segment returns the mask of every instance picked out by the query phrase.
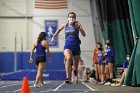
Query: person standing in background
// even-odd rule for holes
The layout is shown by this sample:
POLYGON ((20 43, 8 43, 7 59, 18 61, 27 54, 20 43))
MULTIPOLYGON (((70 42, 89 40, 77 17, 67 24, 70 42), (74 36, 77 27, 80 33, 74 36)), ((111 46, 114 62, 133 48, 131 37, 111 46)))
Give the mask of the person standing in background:
POLYGON ((35 63, 36 61, 37 70, 36 81, 35 79, 34 87, 39 87, 44 86, 43 77, 43 71, 46 65, 46 54, 45 50, 47 50, 48 56, 49 61, 51 57, 51 55, 49 49, 48 42, 47 44, 46 37, 46 33, 45 32, 41 32, 38 37, 38 40, 35 42, 34 43, 32 49, 30 53, 30 58, 29 62, 32 63, 33 61, 32 57, 35 49, 36 49, 36 56, 37 54, 36 58, 35 63), (41 82, 41 85, 39 85, 39 82, 41 82))
POLYGON ((114 58, 114 50, 111 44, 110 40, 106 40, 106 44, 105 53, 106 64, 105 69, 105 73, 107 77, 105 85, 111 85, 113 77, 113 72, 114 58))
POLYGON ((99 77, 98 66, 98 47, 97 47, 100 43, 99 41, 96 45, 96 48, 93 49, 93 66, 95 70, 96 82, 96 84, 99 83, 99 79, 100 81, 99 77))
POLYGON ((103 85, 104 84, 105 76, 104 72, 105 68, 105 52, 103 48, 102 49, 102 44, 98 44, 97 46, 98 50, 98 67, 99 77, 101 81, 102 82, 100 82, 97 84, 103 85))

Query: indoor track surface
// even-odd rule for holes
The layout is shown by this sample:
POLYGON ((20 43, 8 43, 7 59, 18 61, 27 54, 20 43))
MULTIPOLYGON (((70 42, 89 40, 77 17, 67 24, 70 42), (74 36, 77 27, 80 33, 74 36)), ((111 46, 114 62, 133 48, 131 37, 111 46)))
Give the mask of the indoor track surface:
MULTIPOLYGON (((29 81, 29 84, 31 93, 140 93, 140 88, 138 87, 127 87, 129 86, 123 87, 115 87, 100 85, 98 85, 93 82, 80 82, 77 84, 74 83, 74 82, 71 84, 65 84, 64 81, 45 81, 46 83, 44 87, 38 88, 33 87, 34 81, 29 81)), ((22 81, 0 81, 0 93, 20 93, 21 89, 22 81)))

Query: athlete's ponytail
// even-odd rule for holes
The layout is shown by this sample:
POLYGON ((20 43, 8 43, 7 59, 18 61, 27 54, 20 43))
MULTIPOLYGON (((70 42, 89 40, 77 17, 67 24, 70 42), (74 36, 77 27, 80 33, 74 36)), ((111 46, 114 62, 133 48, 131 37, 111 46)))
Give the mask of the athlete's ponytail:
POLYGON ((45 32, 41 32, 38 37, 37 42, 39 42, 43 40, 46 40, 46 33, 45 32))

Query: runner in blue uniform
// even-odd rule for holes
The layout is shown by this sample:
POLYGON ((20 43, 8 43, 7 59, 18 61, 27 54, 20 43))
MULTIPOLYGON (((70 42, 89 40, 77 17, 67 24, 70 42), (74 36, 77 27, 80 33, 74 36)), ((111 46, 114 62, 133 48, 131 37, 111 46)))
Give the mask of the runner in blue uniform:
POLYGON ((104 70, 105 66, 105 52, 102 47, 102 44, 98 44, 97 46, 98 50, 98 67, 99 73, 99 77, 101 81, 102 82, 97 83, 103 85, 104 84, 104 80, 105 76, 104 77, 104 72, 105 68, 104 70))
POLYGON ((33 45, 33 47, 30 54, 30 60, 29 60, 31 64, 33 60, 32 58, 35 48, 36 50, 36 60, 35 60, 37 67, 38 68, 35 82, 34 87, 40 87, 39 82, 40 81, 41 82, 41 86, 45 85, 44 84, 43 79, 43 71, 45 67, 46 63, 46 54, 45 50, 47 50, 48 56, 49 59, 51 57, 48 44, 46 41, 46 33, 45 32, 41 32, 39 35, 38 39, 33 45))
POLYGON ((106 77, 107 78, 106 81, 105 85, 111 85, 113 77, 113 72, 114 58, 114 50, 110 42, 110 40, 107 40, 106 43, 105 53, 106 63, 105 71, 106 77))
POLYGON ((74 64, 75 68, 74 72, 76 77, 75 76, 75 81, 78 82, 78 64, 80 57, 80 52, 81 54, 80 48, 81 40, 80 42, 79 35, 79 31, 85 38, 85 34, 86 35, 84 30, 83 29, 81 24, 77 21, 76 20, 76 14, 74 12, 70 12, 68 15, 68 23, 64 24, 61 24, 63 25, 59 27, 54 35, 51 40, 53 42, 54 42, 54 38, 58 35, 60 31, 65 28, 65 43, 64 48, 65 64, 66 75, 66 79, 65 83, 71 83, 71 62, 74 58, 73 66, 74 64))

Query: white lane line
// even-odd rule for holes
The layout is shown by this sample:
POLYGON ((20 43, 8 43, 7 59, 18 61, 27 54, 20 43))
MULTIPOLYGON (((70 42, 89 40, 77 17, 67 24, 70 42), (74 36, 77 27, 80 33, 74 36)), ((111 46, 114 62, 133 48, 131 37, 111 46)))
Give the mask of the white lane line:
POLYGON ((7 82, 1 81, 0 84, 0 86, 12 84, 17 84, 22 83, 20 81, 10 82, 11 81, 7 82))
MULTIPOLYGON (((16 92, 21 90, 22 89, 18 89, 11 92, 16 92)), ((30 88, 33 87, 35 86, 30 86, 30 88)))
POLYGON ((83 82, 81 83, 83 84, 90 89, 90 90, 95 91, 95 90, 83 82))
POLYGON ((16 92, 22 90, 20 89, 16 90, 11 92, 16 92))
POLYGON ((64 82, 61 84, 52 91, 57 91, 60 87, 64 85, 65 83, 64 82))
POLYGON ((62 91, 73 92, 71 91, 76 92, 78 92, 89 91, 88 87, 87 89, 79 89, 81 88, 77 89, 71 89, 73 88, 69 89, 60 89, 57 91, 62 91))
MULTIPOLYGON (((21 90, 22 89, 18 89, 11 92, 16 92, 21 90)), ((47 83, 50 83, 50 81, 46 81, 48 82, 45 82, 45 86, 47 83)), ((30 88, 34 87, 35 86, 30 86, 30 88)), ((30 82, 30 84, 31 84, 31 83, 30 82)))
POLYGON ((12 84, 0 87, 1 88, 9 87, 10 86, 21 85, 21 83, 19 84, 20 83, 16 84, 12 84))

